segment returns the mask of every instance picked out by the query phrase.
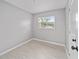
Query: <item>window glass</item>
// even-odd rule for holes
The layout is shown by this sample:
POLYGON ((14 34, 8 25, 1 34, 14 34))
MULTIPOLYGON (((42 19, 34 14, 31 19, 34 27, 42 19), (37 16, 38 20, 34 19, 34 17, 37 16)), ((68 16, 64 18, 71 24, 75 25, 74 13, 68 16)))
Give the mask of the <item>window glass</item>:
POLYGON ((51 29, 49 28, 54 29, 55 27, 55 16, 48 16, 46 17, 38 17, 39 26, 40 28, 51 29))

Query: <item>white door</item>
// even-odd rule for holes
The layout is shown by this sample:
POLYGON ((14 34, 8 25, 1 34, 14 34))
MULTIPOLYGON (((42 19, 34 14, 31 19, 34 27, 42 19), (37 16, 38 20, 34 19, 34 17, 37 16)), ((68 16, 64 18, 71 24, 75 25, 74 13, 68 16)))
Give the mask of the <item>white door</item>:
POLYGON ((78 50, 77 52, 78 48, 77 50, 78 46, 77 48, 78 44, 78 22, 77 24, 78 20, 78 17, 77 19, 78 13, 78 5, 77 7, 78 3, 78 0, 71 0, 70 2, 69 9, 70 7, 69 16, 69 52, 70 54, 69 59, 78 59, 78 50))

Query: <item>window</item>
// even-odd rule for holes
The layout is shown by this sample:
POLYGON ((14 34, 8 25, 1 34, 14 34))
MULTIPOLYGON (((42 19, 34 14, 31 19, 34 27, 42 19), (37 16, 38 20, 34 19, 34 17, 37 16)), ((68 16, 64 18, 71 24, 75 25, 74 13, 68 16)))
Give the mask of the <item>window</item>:
POLYGON ((46 16, 48 17, 44 16, 46 17, 38 17, 38 20, 40 28, 49 29, 55 29, 55 16, 46 16))

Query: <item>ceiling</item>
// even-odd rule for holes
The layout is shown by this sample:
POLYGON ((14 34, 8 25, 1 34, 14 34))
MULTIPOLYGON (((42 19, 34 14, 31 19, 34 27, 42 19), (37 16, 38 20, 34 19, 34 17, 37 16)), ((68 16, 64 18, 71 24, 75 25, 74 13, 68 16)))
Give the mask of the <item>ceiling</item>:
POLYGON ((65 8, 66 2, 66 0, 4 0, 14 5, 27 11, 33 13, 37 13, 51 10, 55 9, 64 8, 65 8))

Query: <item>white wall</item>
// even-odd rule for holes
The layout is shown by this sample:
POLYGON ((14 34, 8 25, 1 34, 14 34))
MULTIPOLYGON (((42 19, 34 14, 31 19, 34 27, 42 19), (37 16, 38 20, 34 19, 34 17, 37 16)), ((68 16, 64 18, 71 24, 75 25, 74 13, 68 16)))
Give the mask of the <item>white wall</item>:
POLYGON ((59 43, 63 43, 64 45, 65 41, 65 9, 57 9, 59 10, 55 10, 47 12, 42 13, 34 14, 33 27, 33 37, 34 37, 45 40, 50 41, 51 41, 59 43), (40 16, 55 16, 56 18, 56 25, 55 23, 56 27, 54 32, 52 29, 47 30, 49 29, 40 29, 38 25, 38 19, 36 19, 40 16))
POLYGON ((67 1, 66 10, 65 8, 66 18, 66 42, 65 40, 66 44, 66 50, 68 54, 69 52, 69 1, 67 1))
POLYGON ((71 46, 74 46, 78 44, 77 40, 78 42, 78 27, 77 29, 78 25, 77 21, 78 22, 77 16, 76 18, 78 11, 78 2, 77 4, 78 0, 72 0, 74 1, 70 0, 67 0, 66 11, 65 9, 66 13, 66 50, 68 58, 69 59, 78 59, 77 56, 77 52, 76 51, 72 51, 71 46), (73 38, 76 38, 76 42, 74 44, 72 41, 73 38), (73 36, 74 35, 76 36, 73 36))
POLYGON ((31 36, 31 19, 32 15, 30 13, 26 12, 23 11, 18 8, 15 7, 3 1, 0 1, 0 53, 7 49, 12 47, 23 41, 24 41, 30 38, 31 36))

